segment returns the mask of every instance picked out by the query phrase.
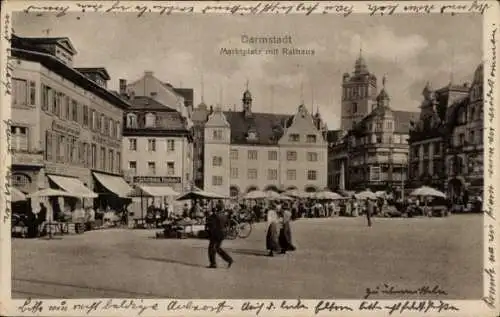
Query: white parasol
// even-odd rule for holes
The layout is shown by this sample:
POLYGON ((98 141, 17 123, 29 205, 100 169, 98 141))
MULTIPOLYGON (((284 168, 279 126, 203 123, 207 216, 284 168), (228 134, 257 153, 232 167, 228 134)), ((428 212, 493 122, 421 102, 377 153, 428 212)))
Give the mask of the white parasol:
POLYGON ((422 186, 422 187, 416 189, 409 195, 412 196, 426 196, 439 197, 446 198, 446 194, 440 191, 430 187, 426 186, 422 186))

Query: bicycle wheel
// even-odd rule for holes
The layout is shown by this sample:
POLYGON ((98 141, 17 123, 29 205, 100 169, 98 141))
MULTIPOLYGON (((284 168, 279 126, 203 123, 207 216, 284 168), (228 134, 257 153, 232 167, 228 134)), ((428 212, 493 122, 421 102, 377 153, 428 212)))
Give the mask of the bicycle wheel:
POLYGON ((238 224, 235 220, 231 220, 228 225, 226 234, 226 238, 230 240, 236 239, 238 235, 238 224))
POLYGON ((251 223, 247 222, 243 222, 238 225, 238 237, 244 239, 248 237, 251 233, 252 229, 252 227, 251 223))

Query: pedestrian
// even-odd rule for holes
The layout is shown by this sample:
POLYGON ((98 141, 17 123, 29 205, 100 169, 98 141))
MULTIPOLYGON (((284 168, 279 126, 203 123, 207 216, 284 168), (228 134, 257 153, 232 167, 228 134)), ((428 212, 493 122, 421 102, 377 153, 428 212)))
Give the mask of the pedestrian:
POLYGON ((292 236, 290 224, 291 218, 291 212, 286 208, 282 209, 280 205, 277 205, 277 212, 281 222, 280 226, 279 237, 279 245, 281 250, 281 254, 284 254, 288 251, 295 251, 296 249, 292 242, 292 236))
POLYGON ((372 225, 371 221, 371 217, 374 211, 374 204, 372 200, 371 199, 367 199, 366 202, 366 214, 368 226, 371 227, 372 225))
POLYGON ((267 213, 267 221, 268 227, 266 235, 266 248, 269 252, 268 255, 272 257, 274 253, 279 251, 279 232, 278 223, 279 219, 276 211, 276 207, 273 202, 267 213))
POLYGON ((217 268, 216 259, 216 254, 222 257, 221 258, 227 262, 227 266, 229 269, 234 262, 230 255, 225 252, 221 247, 221 245, 225 237, 225 230, 227 222, 227 219, 225 215, 223 215, 223 211, 215 207, 212 212, 207 219, 207 230, 209 238, 209 245, 208 250, 209 260, 210 264, 208 268, 217 268))

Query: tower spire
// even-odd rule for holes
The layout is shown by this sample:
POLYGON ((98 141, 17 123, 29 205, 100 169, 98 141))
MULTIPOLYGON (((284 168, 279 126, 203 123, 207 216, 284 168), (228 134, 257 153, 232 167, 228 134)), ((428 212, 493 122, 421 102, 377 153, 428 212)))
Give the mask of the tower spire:
POLYGON ((248 92, 249 88, 249 81, 247 77, 246 82, 246 89, 248 92))
POLYGON ((454 65, 454 60, 455 54, 454 50, 454 46, 452 43, 451 53, 450 70, 450 87, 453 83, 453 79, 454 65))
POLYGON ((387 76, 387 74, 384 74, 382 80, 383 89, 385 90, 386 86, 387 76))
POLYGON ((314 113, 314 89, 311 83, 311 115, 315 114, 314 113))
POLYGON ((303 85, 303 81, 301 81, 300 88, 300 101, 301 105, 304 105, 304 96, 303 85))
POLYGON ((204 77, 202 72, 201 77, 201 102, 204 103, 204 77))

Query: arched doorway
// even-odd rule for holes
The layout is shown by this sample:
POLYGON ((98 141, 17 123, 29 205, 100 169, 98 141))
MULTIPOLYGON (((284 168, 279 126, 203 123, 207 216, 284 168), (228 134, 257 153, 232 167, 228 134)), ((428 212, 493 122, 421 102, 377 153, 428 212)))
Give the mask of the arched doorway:
POLYGON ((11 176, 11 180, 12 186, 17 188, 18 189, 22 192, 26 193, 30 192, 30 191, 32 184, 32 180, 30 176, 26 174, 22 173, 13 173, 11 176))
POLYGON ((256 186, 249 186, 246 191, 248 193, 253 191, 258 190, 258 187, 256 186))
POLYGON ((278 188, 276 187, 278 186, 273 185, 269 185, 265 187, 265 191, 269 191, 270 189, 270 191, 279 192, 278 188))
POLYGON ((234 198, 235 197, 236 197, 240 194, 240 190, 238 186, 233 185, 231 186, 230 187, 230 196, 234 198))
POLYGON ((299 189, 295 186, 289 186, 285 189, 288 191, 289 190, 295 190, 299 189))
POLYGON ((452 203, 460 204, 464 203, 465 193, 465 187, 463 183, 460 179, 454 178, 449 181, 448 186, 448 196, 452 203))
POLYGON ((309 185, 311 186, 306 186, 305 189, 305 191, 309 193, 312 192, 317 192, 317 188, 314 186, 313 186, 309 185))

